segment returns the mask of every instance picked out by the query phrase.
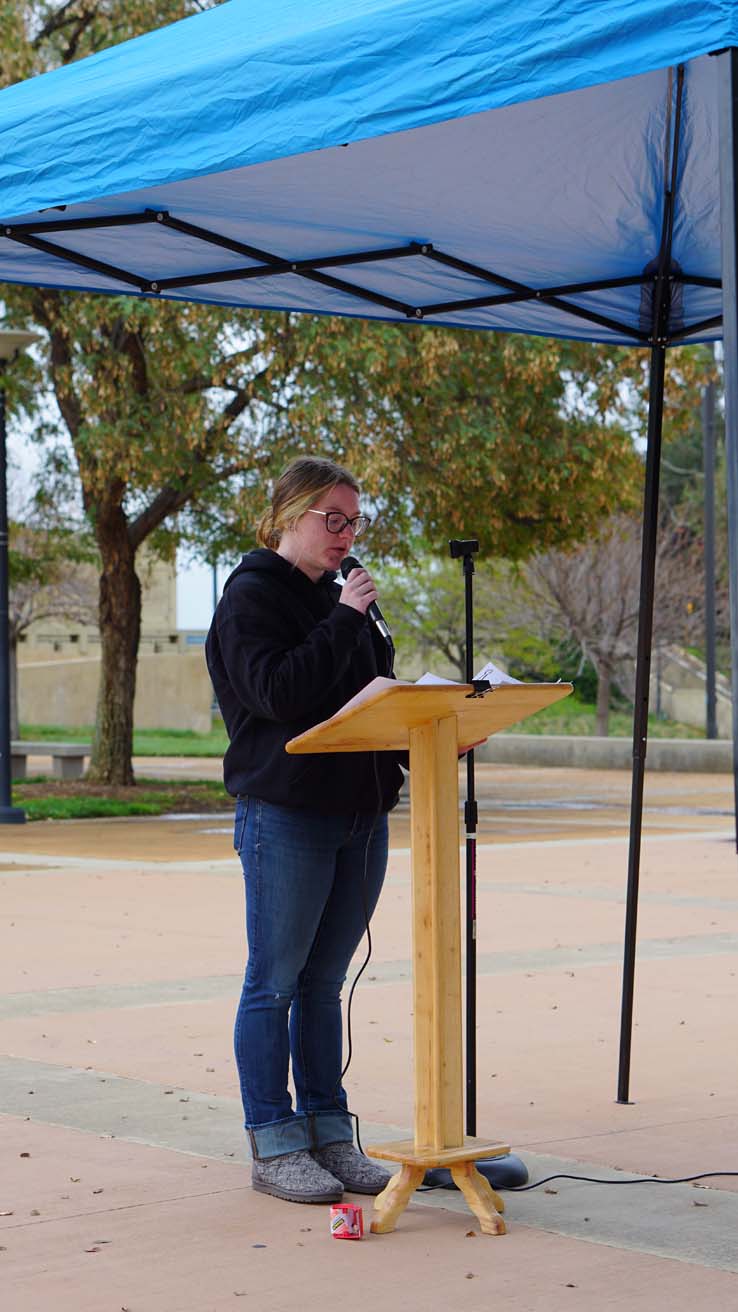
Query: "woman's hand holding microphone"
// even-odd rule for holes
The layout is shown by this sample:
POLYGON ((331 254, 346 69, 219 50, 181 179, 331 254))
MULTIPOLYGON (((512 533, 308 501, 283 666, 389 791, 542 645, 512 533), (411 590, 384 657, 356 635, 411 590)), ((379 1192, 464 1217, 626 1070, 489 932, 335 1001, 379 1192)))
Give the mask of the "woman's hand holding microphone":
POLYGON ((360 566, 349 567, 341 593, 339 604, 347 605, 365 615, 372 602, 376 602, 378 595, 376 586, 373 580, 366 570, 360 566))

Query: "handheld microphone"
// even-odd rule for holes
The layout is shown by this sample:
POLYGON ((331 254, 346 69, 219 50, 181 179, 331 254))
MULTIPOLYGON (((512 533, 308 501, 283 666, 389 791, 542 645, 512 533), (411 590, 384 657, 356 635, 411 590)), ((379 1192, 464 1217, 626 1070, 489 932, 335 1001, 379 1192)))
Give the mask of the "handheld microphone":
MULTIPOLYGON (((388 626, 377 603, 373 600, 368 607, 366 613, 373 622, 386 642, 392 644, 391 634, 388 626)), ((352 556, 347 556, 342 562, 340 567, 342 576, 345 580, 354 568, 363 568, 358 560, 352 556)))

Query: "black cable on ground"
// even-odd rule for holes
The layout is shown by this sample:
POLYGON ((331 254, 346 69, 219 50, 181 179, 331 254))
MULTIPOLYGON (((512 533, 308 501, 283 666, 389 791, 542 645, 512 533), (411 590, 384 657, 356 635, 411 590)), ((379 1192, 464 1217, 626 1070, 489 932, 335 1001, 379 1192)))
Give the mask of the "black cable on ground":
MULTIPOLYGON (((554 1180, 567 1180, 607 1185, 662 1184, 692 1183, 700 1180, 721 1177, 738 1177, 738 1171, 710 1171, 687 1177, 668 1178, 664 1177, 637 1177, 630 1179, 605 1179, 572 1174, 558 1173, 526 1185, 518 1186, 497 1186, 509 1193, 526 1192, 540 1187, 554 1180)), ((424 1192, 447 1187, 444 1185, 421 1185, 417 1192, 424 1192)))
POLYGON ((702 1173, 694 1176, 673 1178, 657 1177, 638 1177, 626 1180, 620 1179, 605 1179, 568 1174, 556 1174, 524 1186, 513 1187, 510 1192, 522 1192, 537 1188, 551 1181, 559 1179, 565 1179, 598 1184, 670 1184, 689 1183, 708 1178, 738 1176, 738 1171, 716 1171, 702 1173))

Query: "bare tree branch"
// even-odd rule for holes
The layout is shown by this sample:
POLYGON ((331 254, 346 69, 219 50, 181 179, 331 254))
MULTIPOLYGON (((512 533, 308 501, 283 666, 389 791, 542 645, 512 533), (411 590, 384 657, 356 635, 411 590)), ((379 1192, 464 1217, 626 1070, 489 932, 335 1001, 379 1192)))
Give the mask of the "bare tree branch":
MULTIPOLYGON (((594 666, 598 676, 598 733, 606 734, 611 681, 632 699, 637 628, 639 620, 641 538, 640 525, 636 517, 614 516, 597 537, 571 551, 551 551, 534 557, 524 568, 527 591, 524 620, 532 627, 570 643, 594 666)), ((660 528, 657 552, 654 616, 655 641, 685 644, 701 634, 704 613, 702 544, 682 528, 667 521, 660 528)), ((721 596, 720 605, 724 610, 727 598, 721 596)))

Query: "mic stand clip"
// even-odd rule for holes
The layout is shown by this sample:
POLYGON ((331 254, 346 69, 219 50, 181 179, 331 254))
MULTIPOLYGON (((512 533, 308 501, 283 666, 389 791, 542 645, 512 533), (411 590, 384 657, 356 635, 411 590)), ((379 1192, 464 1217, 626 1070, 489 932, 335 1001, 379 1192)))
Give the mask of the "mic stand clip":
POLYGON ((467 699, 483 697, 488 691, 492 690, 492 686, 489 680, 485 679, 470 679, 474 692, 467 694, 467 699))

